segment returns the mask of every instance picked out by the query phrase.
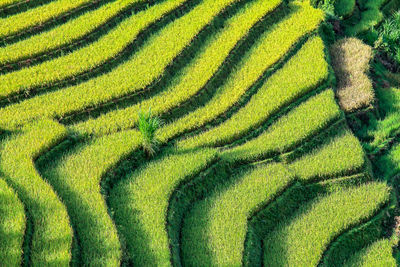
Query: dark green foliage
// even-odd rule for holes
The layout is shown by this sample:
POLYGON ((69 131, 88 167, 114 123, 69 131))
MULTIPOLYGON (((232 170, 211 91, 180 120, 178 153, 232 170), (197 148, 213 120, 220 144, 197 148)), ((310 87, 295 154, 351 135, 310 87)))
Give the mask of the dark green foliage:
POLYGON ((151 107, 148 112, 139 111, 139 115, 138 126, 140 133, 141 131, 142 139, 142 145, 145 152, 150 156, 154 155, 155 154, 158 143, 157 139, 155 137, 155 133, 158 128, 162 125, 162 121, 157 117, 153 117, 151 113, 151 107))
POLYGON ((385 21, 380 29, 380 33, 377 45, 398 63, 400 63, 400 11, 399 11, 385 21))

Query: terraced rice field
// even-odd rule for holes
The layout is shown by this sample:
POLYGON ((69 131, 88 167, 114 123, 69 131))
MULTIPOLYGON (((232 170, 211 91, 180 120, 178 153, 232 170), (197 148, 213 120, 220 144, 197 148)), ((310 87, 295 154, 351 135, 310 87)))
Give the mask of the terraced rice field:
MULTIPOLYGON (((0 0, 0 266, 318 266, 395 266, 391 241, 387 237, 384 225, 395 204, 392 188, 374 177, 370 163, 359 141, 353 134, 335 97, 335 77, 331 64, 325 14, 307 1, 293 0, 75 0, 0 0), (139 112, 149 109, 165 123, 155 132, 160 146, 155 156, 149 157, 142 150, 142 135, 138 128, 139 112)), ((391 155, 400 162, 398 147, 391 155)))

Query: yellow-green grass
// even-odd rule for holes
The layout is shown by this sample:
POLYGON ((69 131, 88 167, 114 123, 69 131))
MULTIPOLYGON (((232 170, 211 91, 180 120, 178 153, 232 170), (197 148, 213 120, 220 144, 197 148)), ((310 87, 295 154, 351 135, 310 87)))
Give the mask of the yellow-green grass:
POLYGON ((33 266, 69 266, 71 258, 71 249, 73 233, 70 224, 69 218, 65 207, 50 185, 40 176, 35 167, 34 160, 41 154, 64 138, 67 134, 65 128, 57 123, 51 121, 44 120, 25 126, 17 133, 8 138, 1 144, 0 159, 0 170, 5 181, 12 186, 25 206, 33 225, 32 243, 29 250, 30 256, 30 264, 33 266))
MULTIPOLYGON (((33 98, 28 102, 22 102, 16 106, 3 109, 0 113, 4 112, 10 114, 3 117, 9 121, 4 124, 4 119, 0 122, 5 128, 36 117, 50 117, 57 116, 61 117, 65 114, 117 98, 126 94, 136 92, 145 87, 161 76, 164 70, 183 49, 188 46, 195 36, 216 16, 225 8, 237 0, 223 0, 219 1, 209 0, 205 0, 198 5, 188 13, 173 22, 169 24, 151 38, 130 60, 108 73, 99 77, 80 84, 51 93, 33 98), (42 108, 32 108, 37 105, 42 108)), ((158 13, 160 9, 154 6, 155 10, 152 12, 158 13)), ((118 44, 118 39, 112 41, 112 45, 118 44)), ((176 3, 176 2, 166 1, 165 5, 176 3)), ((147 16, 153 16, 152 13, 146 12, 147 16)), ((105 52, 109 48, 104 48, 105 52)))
POLYGON ((110 112, 103 115, 95 119, 90 119, 81 123, 76 124, 72 128, 76 131, 82 134, 94 134, 98 135, 132 127, 137 123, 139 110, 145 110, 152 109, 152 114, 157 115, 164 113, 178 106, 183 102, 188 100, 201 90, 219 69, 240 39, 244 38, 254 24, 269 12, 278 6, 282 0, 265 1, 259 0, 250 2, 244 7, 234 16, 225 22, 224 28, 215 35, 206 45, 202 46, 199 54, 191 61, 189 65, 182 70, 181 75, 175 76, 170 86, 159 94, 149 99, 127 108, 110 112))
POLYGON ((330 125, 334 121, 340 119, 341 115, 340 109, 335 100, 333 91, 329 89, 311 98, 294 109, 287 114, 281 117, 269 127, 266 131, 256 138, 249 141, 244 144, 223 152, 222 157, 229 161, 250 161, 258 159, 264 156, 286 152, 300 144, 305 140, 311 137, 330 125))
POLYGON ((44 5, 42 5, 24 12, 4 18, 0 18, 0 39, 1 39, 9 35, 15 34, 30 27, 36 26, 42 24, 63 14, 71 10, 79 7, 85 5, 89 4, 93 1, 87 0, 77 0, 73 1, 67 0, 56 0, 44 5))
POLYGON ((216 157, 216 151, 208 149, 191 152, 179 152, 176 154, 169 155, 159 160, 145 165, 113 188, 110 197, 110 207, 113 211, 115 221, 118 226, 120 232, 126 242, 127 252, 130 259, 134 266, 169 266, 171 257, 166 226, 167 214, 169 204, 169 200, 175 188, 182 182, 198 173, 213 161, 216 157))
POLYGON ((216 188, 211 194, 203 200, 196 202, 186 217, 182 229, 182 258, 184 265, 191 266, 242 266, 242 256, 244 249, 244 243, 247 230, 247 222, 252 213, 271 200, 280 192, 290 184, 294 177, 282 164, 272 164, 258 167, 235 178, 229 186, 221 186, 216 188))
POLYGON ((22 0, 1 0, 0 3, 0 9, 13 4, 20 2, 22 2, 22 0))
POLYGON ((107 22, 111 18, 118 14, 123 10, 133 4, 144 0, 120 0, 105 5, 96 10, 88 12, 55 28, 40 34, 32 36, 19 42, 0 48, 0 64, 6 64, 10 62, 14 62, 21 59, 26 59, 53 49, 70 44, 79 39, 84 37, 101 25, 107 22))
POLYGON ((392 256, 393 250, 392 245, 390 241, 386 239, 381 240, 377 241, 368 247, 362 250, 354 255, 345 263, 344 267, 378 267, 382 266, 389 267, 393 267, 397 266, 396 261, 392 256))
POLYGON ((280 59, 303 35, 317 28, 323 17, 323 13, 319 10, 314 9, 307 2, 295 2, 291 4, 299 9, 298 11, 266 33, 260 38, 259 42, 255 45, 238 65, 235 72, 231 74, 225 84, 219 88, 214 96, 206 105, 167 125, 160 131, 160 139, 164 141, 182 133, 202 126, 225 112, 235 104, 258 79, 262 76, 264 72, 280 59))
POLYGON ((26 223, 26 219, 24 209, 24 207, 18 198, 14 190, 13 190, 7 185, 5 181, 0 178, 0 261, 2 266, 18 266, 21 264, 22 254, 23 253, 22 248, 26 223))
POLYGON ((389 189, 385 183, 370 183, 347 189, 338 189, 338 191, 326 196, 322 196, 313 201, 309 204, 302 206, 296 213, 293 219, 278 224, 274 231, 268 234, 265 238, 263 243, 264 257, 264 263, 269 266, 315 266, 319 263, 324 252, 335 237, 352 227, 372 217, 389 199, 389 189))
MULTIPOLYGON (((5 98, 10 95, 28 90, 32 87, 49 84, 82 73, 102 64, 118 55, 131 42, 136 39, 139 34, 151 24, 160 19, 163 15, 177 7, 187 0, 173 0, 171 1, 165 1, 140 12, 129 17, 108 33, 92 43, 64 56, 53 59, 34 66, 9 73, 0 76, 0 83, 3 89, 0 93, 0 98, 5 98)), ((101 77, 92 82, 85 83, 81 86, 90 86, 101 78, 101 77)), ((114 72, 111 73, 114 80, 120 77, 114 72)), ((63 36, 63 33, 58 32, 58 36, 63 36)), ((28 50, 33 47, 27 47, 28 50)))
POLYGON ((189 148, 204 146, 213 146, 222 145, 233 141, 239 138, 253 129, 259 126, 275 113, 298 98, 309 92, 329 76, 328 63, 325 61, 324 44, 321 38, 317 37, 312 37, 301 49, 298 53, 289 60, 285 66, 268 79, 246 105, 225 122, 212 129, 190 138, 183 140, 177 144, 178 147, 189 148))
POLYGON ((107 211, 107 206, 101 192, 101 188, 100 184, 101 180, 108 170, 115 166, 121 159, 139 147, 141 139, 139 133, 135 131, 127 131, 97 139, 81 144, 70 152, 65 152, 59 161, 51 163, 41 172, 57 191, 67 207, 70 217, 80 241, 80 258, 84 266, 116 266, 120 264, 121 256, 121 246, 118 237, 116 228, 107 211))
POLYGON ((342 130, 324 146, 316 148, 308 154, 291 163, 290 167, 296 174, 299 179, 306 182, 311 180, 328 178, 334 176, 344 176, 361 170, 365 165, 365 157, 361 146, 357 138, 348 130, 342 130))

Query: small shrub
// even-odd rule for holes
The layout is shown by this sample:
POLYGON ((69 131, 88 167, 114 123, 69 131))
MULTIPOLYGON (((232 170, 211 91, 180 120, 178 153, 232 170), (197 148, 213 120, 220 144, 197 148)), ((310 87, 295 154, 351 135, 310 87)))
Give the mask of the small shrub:
POLYGON ((155 137, 155 133, 158 128, 162 125, 162 121, 157 117, 153 117, 151 114, 151 109, 150 107, 148 112, 139 111, 139 119, 138 126, 142 136, 142 146, 145 152, 150 156, 154 155, 155 152, 158 144, 158 140, 155 137))

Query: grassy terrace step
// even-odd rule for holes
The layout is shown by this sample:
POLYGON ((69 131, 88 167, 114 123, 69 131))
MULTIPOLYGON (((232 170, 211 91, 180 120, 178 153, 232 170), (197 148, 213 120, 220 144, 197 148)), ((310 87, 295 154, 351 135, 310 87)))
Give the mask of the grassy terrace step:
POLYGON ((8 184, 12 186, 25 206, 33 223, 33 234, 30 249, 29 247, 30 259, 30 264, 34 266, 68 266, 71 259, 72 229, 69 222, 69 218, 65 207, 48 183, 42 179, 35 168, 34 160, 41 154, 66 136, 66 131, 64 127, 52 121, 41 121, 28 125, 24 126, 20 131, 4 140, 1 145, 0 158, 1 156, 0 167, 2 177, 8 184))
POLYGON ((14 190, 13 190, 7 185, 5 181, 0 178, 0 261, 3 266, 17 266, 21 265, 22 253, 23 253, 22 248, 26 223, 26 219, 24 209, 24 207, 18 198, 14 190))
POLYGON ((396 261, 392 256, 393 250, 392 246, 391 241, 384 239, 378 241, 366 248, 365 248, 353 256, 349 261, 345 263, 344 267, 371 267, 378 266, 393 267, 397 266, 396 261))
POLYGON ((143 0, 119 0, 121 1, 112 2, 100 7, 96 10, 87 12, 86 13, 55 28, 40 34, 31 37, 21 41, 4 47, 0 47, 0 65, 3 65, 25 59, 29 59, 45 53, 73 43, 82 38, 87 38, 89 34, 101 26, 106 24, 108 20, 114 17, 138 3, 143 2, 143 0))
POLYGON ((93 1, 87 0, 78 0, 74 1, 66 0, 56 0, 46 4, 29 10, 25 12, 17 14, 4 18, 0 18, 0 25, 3 25, 0 29, 0 40, 7 36, 15 34, 28 28, 36 26, 44 23, 61 15, 83 6, 91 3, 93 1))
POLYGON ((79 249, 81 262, 80 265, 91 266, 116 266, 120 264, 121 258, 121 247, 115 226, 108 213, 105 201, 101 193, 102 191, 100 184, 102 179, 106 172, 117 164, 120 160, 139 147, 141 139, 139 133, 135 131, 127 131, 108 136, 77 145, 68 151, 65 151, 54 157, 40 159, 45 160, 46 164, 40 163, 42 175, 50 182, 63 200, 66 206, 79 241, 79 249))
POLYGON ((200 53, 192 60, 188 66, 184 68, 178 76, 174 78, 170 85, 158 95, 127 108, 110 112, 103 115, 95 119, 90 119, 72 126, 73 129, 79 132, 89 134, 101 134, 106 124, 108 129, 104 132, 111 132, 132 127, 137 124, 137 113, 142 109, 146 110, 151 106, 153 114, 157 115, 165 113, 175 108, 200 92, 205 90, 205 86, 209 84, 210 80, 223 68, 232 52, 242 38, 246 38, 250 30, 257 22, 281 3, 280 0, 272 1, 252 1, 244 7, 235 15, 225 22, 223 29, 216 33, 214 37, 203 46, 200 53))
POLYGON ((241 145, 225 151, 221 157, 229 161, 253 161, 265 157, 289 151, 299 145, 305 140, 309 139, 328 126, 335 120, 339 120, 342 114, 335 100, 333 91, 329 89, 311 98, 280 118, 275 122, 263 133, 257 137, 241 145))
POLYGON ((227 187, 218 188, 207 198, 196 203, 185 219, 182 231, 182 253, 184 265, 191 266, 241 266, 244 240, 246 235, 247 221, 252 212, 253 212, 264 203, 269 201, 292 181, 293 177, 283 166, 284 165, 271 165, 261 166, 249 172, 244 174, 227 187))
POLYGON ((229 110, 246 92, 253 84, 257 82, 266 71, 275 63, 305 34, 317 28, 323 16, 321 11, 314 9, 307 3, 296 2, 292 7, 298 9, 298 11, 277 25, 269 32, 263 35, 260 40, 244 57, 236 69, 228 78, 227 82, 221 87, 217 91, 211 100, 203 106, 181 118, 166 126, 160 130, 160 139, 164 141, 178 135, 202 126, 229 110))
POLYGON ((114 214, 114 218, 121 234, 125 239, 129 261, 135 266, 169 266, 171 257, 170 253, 168 237, 166 227, 166 222, 167 212, 171 195, 179 183, 192 177, 205 168, 215 159, 216 151, 207 149, 190 152, 182 152, 164 157, 159 160, 147 164, 132 174, 125 180, 115 186, 112 191, 110 197, 110 207, 114 214))
POLYGON ((223 152, 222 156, 225 160, 232 161, 243 161, 247 162, 287 152, 305 141, 310 139, 329 126, 335 121, 340 120, 342 114, 335 100, 333 91, 329 89, 311 98, 281 117, 268 128, 267 130, 257 137, 239 146, 237 146, 223 152))
POLYGON ((357 138, 348 130, 341 130, 339 128, 337 136, 331 138, 324 146, 316 148, 308 154, 307 154, 291 163, 290 167, 300 180, 306 182, 323 179, 331 177, 336 177, 340 176, 351 175, 360 171, 366 166, 365 156, 361 146, 357 138))
MULTIPOLYGON (((106 62, 116 56, 122 51, 148 27, 169 12, 185 2, 187 0, 174 0, 162 2, 138 13, 133 15, 122 22, 116 27, 108 33, 96 41, 73 52, 65 56, 44 62, 38 65, 23 69, 18 71, 0 75, 0 83, 4 89, 0 93, 0 99, 19 93, 26 91, 34 90, 33 88, 38 87, 36 90, 40 90, 40 85, 47 85, 64 79, 73 77, 81 73, 86 72, 106 62)), ((110 73, 116 75, 114 71, 110 73)), ((99 77, 96 81, 103 78, 99 77)), ((83 85, 91 86, 85 83, 83 85)))
MULTIPOLYGON (((23 102, 15 106, 19 111, 13 110, 12 120, 14 125, 37 116, 55 116, 62 117, 62 116, 82 109, 89 106, 95 106, 99 104, 143 89, 160 77, 165 69, 183 49, 188 46, 198 33, 216 16, 236 0, 225 0, 216 2, 212 0, 205 0, 195 7, 188 13, 168 25, 146 42, 140 51, 133 56, 130 60, 108 73, 84 83, 30 99, 29 102, 23 102), (37 109, 33 110, 29 110, 28 106, 39 104, 42 108, 45 101, 47 108, 38 113, 37 109), (15 117, 15 111, 19 114, 15 117)), ((168 1, 166 3, 172 4, 177 2, 168 1)), ((112 45, 116 45, 114 39, 112 45)), ((153 12, 158 12, 158 8, 153 12)), ((2 111, 6 112, 7 108, 2 111)), ((148 15, 153 15, 147 12, 148 15)))
POLYGON ((347 189, 338 189, 338 191, 325 196, 320 197, 308 204, 301 207, 290 221, 280 222, 273 232, 269 233, 265 238, 263 243, 264 255, 264 263, 270 266, 315 266, 320 262, 322 254, 332 240, 338 235, 347 229, 373 216, 389 199, 389 188, 383 183, 370 183, 360 186, 347 189))
POLYGON ((285 66, 270 77, 250 100, 246 105, 226 121, 214 128, 198 135, 182 141, 178 143, 178 147, 191 148, 201 146, 216 146, 225 144, 239 138, 264 122, 275 113, 291 102, 309 92, 328 77, 328 66, 325 60, 324 47, 323 41, 318 37, 314 37, 305 44, 299 52, 289 60, 285 66))

